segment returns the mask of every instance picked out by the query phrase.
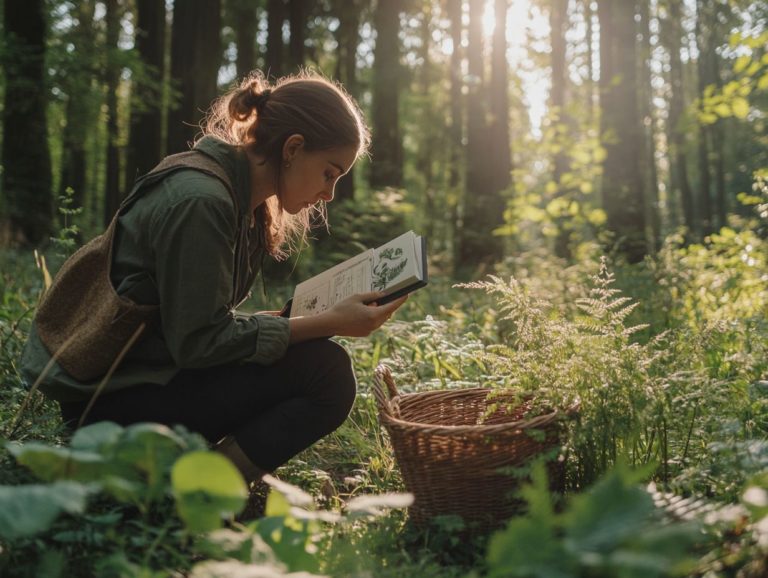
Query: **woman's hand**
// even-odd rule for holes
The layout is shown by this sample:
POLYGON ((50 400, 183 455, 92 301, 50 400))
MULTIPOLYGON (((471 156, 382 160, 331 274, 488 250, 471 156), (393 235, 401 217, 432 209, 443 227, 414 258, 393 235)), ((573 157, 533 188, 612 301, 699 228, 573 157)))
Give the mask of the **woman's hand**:
POLYGON ((377 329, 392 316, 397 309, 407 300, 407 295, 382 306, 376 305, 376 299, 384 296, 382 292, 370 292, 351 296, 339 302, 329 309, 315 316, 290 318, 290 344, 317 338, 334 336, 365 337, 377 329))
POLYGON ((385 293, 377 292, 371 292, 351 296, 337 303, 321 315, 325 315, 330 319, 331 326, 335 328, 333 335, 353 337, 365 337, 377 329, 392 316, 397 309, 407 300, 407 295, 389 303, 380 306, 376 304, 376 299, 383 297, 385 293))

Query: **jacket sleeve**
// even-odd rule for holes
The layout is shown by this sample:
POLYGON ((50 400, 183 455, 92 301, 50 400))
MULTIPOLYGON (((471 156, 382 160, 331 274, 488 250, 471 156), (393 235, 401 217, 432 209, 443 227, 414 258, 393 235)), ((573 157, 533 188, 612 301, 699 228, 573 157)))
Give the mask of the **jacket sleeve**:
POLYGON ((151 227, 156 268, 162 330, 168 349, 178 366, 184 368, 199 368, 240 361, 249 361, 268 364, 283 356, 288 345, 289 328, 287 319, 263 315, 239 316, 227 306, 232 296, 236 225, 236 214, 230 202, 215 196, 190 195, 169 208, 155 219, 151 227))

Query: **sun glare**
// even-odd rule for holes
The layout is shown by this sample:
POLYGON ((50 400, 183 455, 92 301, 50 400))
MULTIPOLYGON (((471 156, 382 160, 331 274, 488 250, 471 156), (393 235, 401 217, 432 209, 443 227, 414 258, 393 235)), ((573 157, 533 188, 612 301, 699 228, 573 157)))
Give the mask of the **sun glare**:
POLYGON ((493 0, 487 0, 485 4, 482 20, 482 27, 483 35, 487 38, 491 38, 494 32, 496 23, 494 9, 494 4, 493 0))

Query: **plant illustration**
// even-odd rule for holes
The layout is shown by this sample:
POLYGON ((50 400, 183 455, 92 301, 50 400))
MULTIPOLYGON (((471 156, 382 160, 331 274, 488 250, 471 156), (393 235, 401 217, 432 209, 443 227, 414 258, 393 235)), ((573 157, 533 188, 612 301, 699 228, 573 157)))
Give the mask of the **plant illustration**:
POLYGON ((373 269, 374 278, 372 286, 373 290, 384 290, 392 280, 398 277, 405 267, 408 261, 407 257, 403 258, 403 252, 402 248, 389 248, 380 252, 378 258, 378 263, 373 269))

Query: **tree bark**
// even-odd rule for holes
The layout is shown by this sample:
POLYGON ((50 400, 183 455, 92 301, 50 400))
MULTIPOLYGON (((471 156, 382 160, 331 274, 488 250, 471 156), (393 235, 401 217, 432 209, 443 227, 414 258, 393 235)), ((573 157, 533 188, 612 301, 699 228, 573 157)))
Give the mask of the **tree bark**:
POLYGON ((647 252, 643 182, 637 151, 642 149, 642 133, 638 116, 635 17, 634 2, 615 2, 611 0, 598 0, 598 16, 600 24, 600 61, 601 65, 600 88, 602 115, 602 132, 606 150, 606 157, 603 168, 602 197, 607 219, 607 229, 614 234, 614 248, 632 263, 642 260, 647 252))
POLYGON ((283 25, 285 21, 285 0, 268 0, 267 5, 268 28, 266 62, 266 72, 271 77, 277 78, 283 74, 283 55, 284 51, 283 32, 283 25))
POLYGON ((289 55, 291 68, 291 72, 298 72, 305 62, 305 42, 307 22, 307 18, 309 7, 307 0, 289 0, 288 8, 289 12, 290 37, 289 46, 289 55))
MULTIPOLYGON (((336 76, 343 84, 350 95, 356 99, 360 96, 357 77, 357 50, 360 39, 359 27, 362 9, 361 0, 336 0, 335 6, 339 21, 339 26, 336 33, 336 38, 338 45, 338 56, 336 66, 336 76)), ((349 200, 354 198, 355 191, 354 182, 354 168, 341 178, 336 187, 336 199, 341 200, 349 200)))
POLYGON ((77 24, 73 40, 76 52, 80 55, 64 79, 67 96, 66 123, 62 133, 62 147, 61 174, 59 186, 59 195, 64 194, 69 187, 73 190, 73 207, 85 207, 86 179, 86 142, 94 124, 92 83, 94 71, 95 38, 93 27, 95 4, 94 0, 83 0, 76 8, 77 24))
POLYGON ((5 0, 3 10, 6 47, 2 54, 5 74, 5 88, 3 112, 2 187, 12 240, 23 246, 36 246, 51 234, 53 215, 51 162, 47 139, 46 113, 48 92, 45 81, 45 44, 47 32, 46 5, 43 0, 29 0, 22 2, 5 0))
POLYGON ((471 81, 467 102, 467 166, 463 216, 459 236, 458 256, 456 266, 457 274, 464 278, 476 276, 499 260, 502 255, 501 238, 493 235, 493 230, 503 223, 504 202, 497 188, 499 184, 498 176, 490 165, 501 156, 492 154, 494 147, 504 147, 504 143, 492 138, 487 120, 488 106, 486 96, 489 92, 484 80, 484 56, 482 32, 482 20, 484 4, 483 0, 471 0, 468 37, 468 70, 471 81))
POLYGON ((174 6, 174 18, 171 43, 171 77, 176 89, 180 92, 181 99, 169 114, 168 139, 167 153, 175 153, 188 150, 196 135, 199 131, 198 127, 202 117, 201 111, 207 110, 217 94, 217 78, 222 56, 220 32, 221 26, 221 9, 220 0, 176 0, 174 6))
POLYGON ((257 9, 254 2, 247 0, 237 0, 233 2, 233 11, 237 49, 236 66, 236 74, 239 79, 243 79, 256 68, 256 39, 258 19, 257 9))
POLYGON ((120 73, 117 55, 119 50, 120 8, 117 0, 106 0, 106 49, 107 55, 105 75, 106 79, 107 135, 107 143, 104 215, 104 225, 109 224, 119 206, 121 193, 120 180, 120 163, 118 145, 119 138, 118 115, 118 92, 120 73))
POLYGON ((450 125, 449 129, 451 144, 449 185, 453 188, 459 185, 461 173, 460 166, 462 158, 463 142, 463 107, 462 90, 463 86, 462 73, 462 48, 461 44, 462 30, 462 0, 447 0, 447 11, 450 22, 450 31, 452 42, 452 51, 450 59, 450 125))
MULTIPOLYGON (((550 7, 551 66, 552 78, 550 97, 550 114, 552 125, 564 127, 568 125, 565 112, 565 99, 567 78, 566 61, 566 37, 568 0, 551 0, 550 7)), ((559 258, 569 259, 571 255, 570 247, 571 229, 568 216, 557 216, 555 220, 557 231, 554 248, 555 253, 559 258)), ((553 168, 552 178, 557 187, 556 197, 568 196, 570 191, 565 191, 561 181, 563 174, 568 171, 568 159, 562 142, 558 142, 560 145, 552 160, 553 168)), ((560 135, 560 130, 555 132, 560 135)))
MULTIPOLYGON (((702 236, 709 235, 713 229, 713 221, 711 195, 711 180, 709 144, 710 132, 705 125, 699 123, 698 132, 699 193, 702 236)), ((703 95, 705 88, 711 82, 707 64, 707 54, 710 50, 714 50, 710 42, 712 32, 709 27, 712 23, 707 21, 705 14, 707 8, 701 0, 696 1, 696 11, 695 34, 698 52, 697 69, 699 94, 703 95)))
POLYGON ((687 166, 687 156, 685 150, 685 137, 682 125, 684 110, 684 95, 683 72, 680 53, 681 47, 681 9, 677 2, 671 1, 667 3, 669 13, 665 23, 663 23, 670 60, 670 95, 668 125, 668 136, 670 143, 670 154, 674 168, 672 172, 672 188, 679 196, 683 213, 683 222, 687 229, 691 238, 697 234, 697 225, 694 212, 693 195, 690 184, 687 166))
POLYGON ((399 110, 400 80, 402 72, 400 63, 399 17, 401 9, 401 0, 380 0, 377 4, 373 17, 376 36, 373 70, 373 97, 372 118, 373 122, 372 161, 370 167, 370 184, 374 189, 389 186, 400 187, 402 183, 402 141, 400 129, 399 110))
POLYGON ((166 11, 164 2, 158 2, 154 0, 137 0, 136 6, 137 12, 136 36, 135 45, 141 61, 142 72, 137 82, 133 83, 130 130, 126 176, 129 185, 140 175, 147 173, 160 161, 163 155, 162 138, 163 127, 162 90, 165 68, 166 11))
POLYGON ((656 164, 655 127, 655 120, 653 116, 653 93, 651 64, 652 48, 650 28, 651 13, 650 6, 650 0, 639 0, 640 30, 642 38, 640 66, 642 92, 640 102, 640 116, 642 120, 645 145, 641 154, 642 172, 645 177, 646 217, 651 229, 651 250, 655 251, 660 246, 661 240, 661 225, 659 207, 658 176, 656 164))
MULTIPOLYGON (((511 183, 511 151, 509 125, 510 123, 508 85, 507 38, 506 40, 508 0, 495 0, 494 4, 495 20, 495 27, 492 39, 491 74, 489 90, 490 104, 490 112, 489 131, 491 138, 490 156, 492 175, 492 189, 496 192, 500 192, 509 187, 511 183)), ((498 216, 502 215, 504 207, 504 201, 501 195, 496 195, 495 203, 500 209, 498 216)))

